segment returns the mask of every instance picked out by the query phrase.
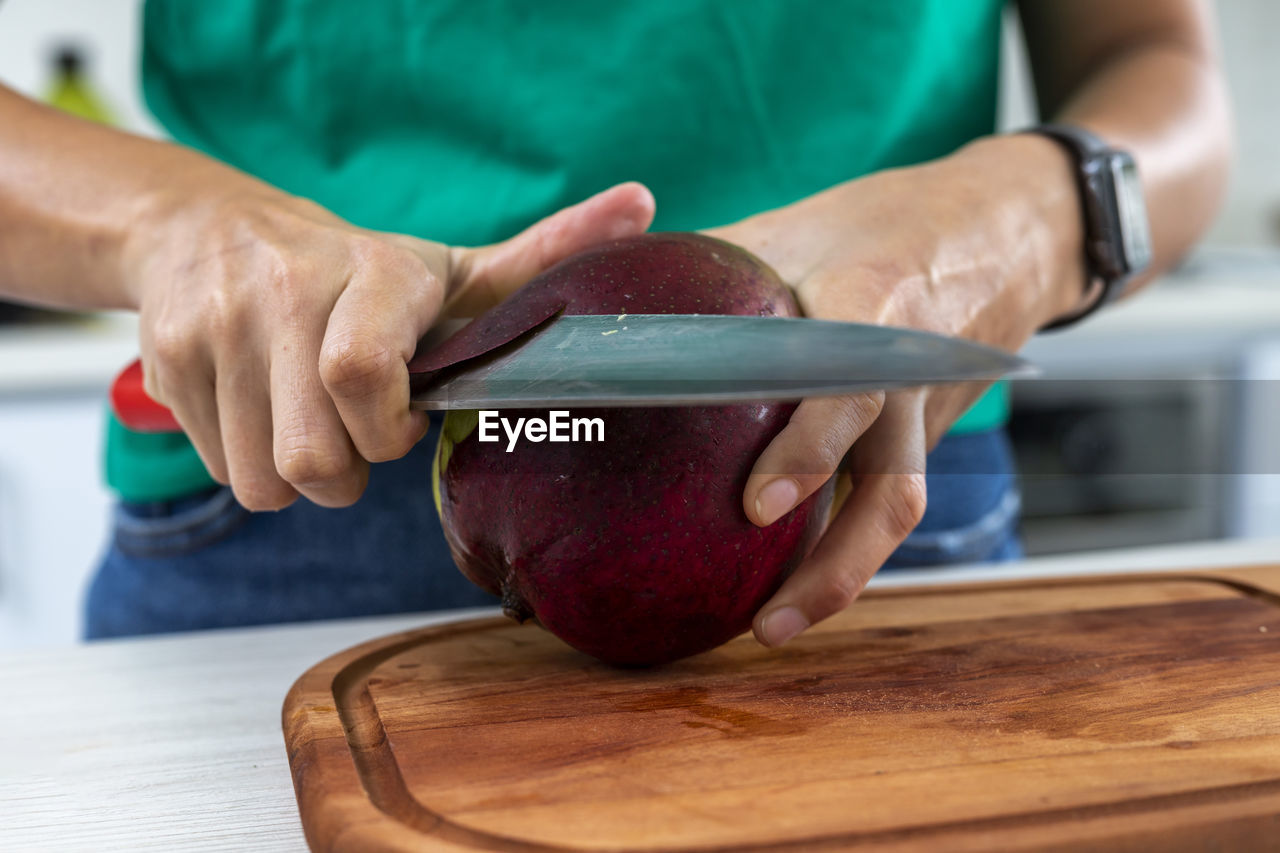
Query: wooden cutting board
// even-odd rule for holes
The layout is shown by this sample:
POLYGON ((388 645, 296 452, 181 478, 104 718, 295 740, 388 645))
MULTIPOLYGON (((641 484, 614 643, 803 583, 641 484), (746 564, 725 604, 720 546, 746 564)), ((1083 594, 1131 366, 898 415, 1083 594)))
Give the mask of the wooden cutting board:
POLYGON ((282 718, 306 837, 314 851, 363 851, 1008 850, 1280 850, 1280 567, 1189 574, 1140 575, 870 592, 850 610, 775 652, 746 637, 696 658, 648 671, 613 670, 575 652, 536 627, 487 618, 394 635, 333 656, 302 675, 287 697, 282 718))

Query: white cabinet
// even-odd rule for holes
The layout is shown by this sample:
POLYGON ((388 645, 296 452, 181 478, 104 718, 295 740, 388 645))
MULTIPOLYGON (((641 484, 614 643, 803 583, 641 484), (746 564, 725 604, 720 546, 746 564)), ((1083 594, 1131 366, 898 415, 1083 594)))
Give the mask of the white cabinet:
POLYGON ((54 326, 0 328, 0 648, 69 644, 80 637, 82 602, 87 581, 106 542, 112 500, 102 481, 102 428, 110 379, 137 352, 132 318, 106 317, 54 326))
POLYGON ((107 536, 110 498, 100 479, 101 430, 104 408, 103 392, 0 399, 0 647, 72 643, 80 636, 80 610, 85 584, 107 536))
POLYGON ((1280 536, 1280 355, 1280 255, 1205 251, 1188 269, 1062 333, 1036 336, 1023 352, 1042 369, 1042 376, 1015 387, 1014 397, 1040 398, 1063 409, 1069 400, 1084 421, 1113 423, 1102 448, 1096 484, 1084 476, 1071 483, 1044 482, 1036 484, 1060 497, 1078 486, 1106 486, 1095 491, 1098 503, 1039 520, 1028 512, 1027 531, 1038 525, 1039 552, 1144 545, 1213 537, 1252 538, 1280 536), (1142 489, 1148 494, 1140 501, 1119 501, 1114 496, 1142 489))
POLYGON ((1250 348, 1243 362, 1241 386, 1242 410, 1238 455, 1241 467, 1238 507, 1232 534, 1245 537, 1280 536, 1280 336, 1250 348))

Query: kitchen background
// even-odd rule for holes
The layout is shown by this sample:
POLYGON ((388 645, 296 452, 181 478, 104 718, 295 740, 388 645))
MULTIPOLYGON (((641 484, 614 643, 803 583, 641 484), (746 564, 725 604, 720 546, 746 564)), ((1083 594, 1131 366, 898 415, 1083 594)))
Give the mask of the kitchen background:
MULTIPOLYGON (((1218 6, 1225 60, 1236 109, 1237 159, 1227 201, 1205 245, 1178 271, 1135 299, 1080 327, 1034 340, 1025 353, 1043 369, 1042 377, 1015 385, 1013 433, 1023 475, 1026 544, 1032 554, 1217 538, 1280 536, 1280 346, 1280 63, 1273 42, 1280 29, 1280 4, 1269 0, 1224 0, 1218 6)), ((52 318, 0 309, 0 648, 69 643, 77 638, 80 599, 107 530, 111 501, 100 480, 100 435, 107 387, 114 373, 136 354, 133 318, 122 314, 52 318)), ((136 133, 163 135, 141 103, 136 70, 140 0, 0 0, 0 81, 30 95, 47 98, 53 89, 58 54, 70 46, 82 57, 86 82, 116 123, 136 133)), ((1001 124, 1008 129, 1027 125, 1035 116, 1015 19, 1008 16, 1002 73, 1001 124)))

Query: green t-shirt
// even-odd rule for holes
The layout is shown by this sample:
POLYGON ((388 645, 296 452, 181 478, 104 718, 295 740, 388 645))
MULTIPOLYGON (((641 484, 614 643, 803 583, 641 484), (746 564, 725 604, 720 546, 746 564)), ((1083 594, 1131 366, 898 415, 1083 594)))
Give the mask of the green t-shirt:
MULTIPOLYGON (((658 198, 656 230, 692 230, 724 224, 788 203, 862 174, 939 157, 994 129, 1001 0, 619 0, 415 0, 357 5, 332 0, 222 0, 216 3, 148 0, 143 21, 143 83, 147 104, 174 138, 293 193, 311 198, 357 225, 470 246, 503 239, 551 212, 625 179, 645 182, 658 198)), ((115 424, 108 430, 108 480, 125 498, 156 501, 212 482, 173 475, 195 455, 169 438, 135 435, 115 424)), ((963 430, 998 425, 1008 410, 1003 391, 986 396, 956 427, 963 430)))

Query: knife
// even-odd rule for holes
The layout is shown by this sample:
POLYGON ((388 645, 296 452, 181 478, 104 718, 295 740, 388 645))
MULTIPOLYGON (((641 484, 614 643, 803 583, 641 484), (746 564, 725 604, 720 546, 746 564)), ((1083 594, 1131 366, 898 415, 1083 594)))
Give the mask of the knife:
MULTIPOLYGON (((810 319, 727 315, 626 314, 622 315, 562 315, 505 347, 438 372, 412 376, 412 409, 545 408, 558 405, 609 406, 701 405, 838 395, 971 380, 989 380, 1035 372, 1029 362, 1003 351, 969 341, 911 329, 810 319)), ((136 361, 116 378, 111 395, 113 410, 124 425, 137 431, 162 432, 180 430, 171 413, 144 393, 140 363, 136 361)))

